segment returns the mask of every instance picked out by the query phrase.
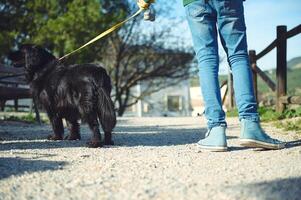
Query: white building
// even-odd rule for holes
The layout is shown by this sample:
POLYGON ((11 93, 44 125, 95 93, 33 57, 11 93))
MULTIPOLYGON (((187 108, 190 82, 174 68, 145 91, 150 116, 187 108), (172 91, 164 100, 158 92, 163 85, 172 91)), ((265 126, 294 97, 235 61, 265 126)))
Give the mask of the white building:
MULTIPOLYGON (((148 117, 163 116, 172 116, 176 117, 185 116, 199 116, 204 113, 205 107, 200 87, 190 87, 189 80, 179 82, 176 86, 171 86, 154 93, 140 101, 136 104, 126 110, 124 116, 148 117)), ((143 84, 136 86, 134 93, 139 95, 143 89, 143 84)), ((225 95, 227 88, 226 84, 225 86, 221 88, 221 93, 222 97, 225 95)), ((223 106, 224 110, 227 111, 227 107, 223 106)))
MULTIPOLYGON (((190 96, 190 87, 189 80, 179 82, 176 86, 165 87, 166 88, 152 94, 137 102, 138 103, 127 109, 123 116, 136 116, 140 117, 163 116, 191 116, 192 111, 190 101, 191 103, 190 96)), ((135 87, 135 93, 138 94, 143 90, 143 83, 135 87)))
POLYGON ((198 116, 203 114, 204 110, 204 103, 203 98, 201 94, 201 90, 200 87, 192 87, 190 88, 191 102, 191 106, 193 111, 192 112, 192 116, 198 116))

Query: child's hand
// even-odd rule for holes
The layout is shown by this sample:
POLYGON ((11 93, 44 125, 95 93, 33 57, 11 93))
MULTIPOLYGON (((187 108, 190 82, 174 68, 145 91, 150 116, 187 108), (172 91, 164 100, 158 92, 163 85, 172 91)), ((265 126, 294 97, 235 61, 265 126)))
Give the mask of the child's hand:
POLYGON ((149 8, 152 2, 153 3, 156 1, 154 0, 137 0, 137 5, 138 3, 139 8, 141 8, 145 10, 149 8))
POLYGON ((137 0, 137 3, 139 7, 140 8, 145 10, 144 15, 144 20, 153 21, 155 21, 155 10, 151 7, 151 3, 154 3, 154 0, 137 0))

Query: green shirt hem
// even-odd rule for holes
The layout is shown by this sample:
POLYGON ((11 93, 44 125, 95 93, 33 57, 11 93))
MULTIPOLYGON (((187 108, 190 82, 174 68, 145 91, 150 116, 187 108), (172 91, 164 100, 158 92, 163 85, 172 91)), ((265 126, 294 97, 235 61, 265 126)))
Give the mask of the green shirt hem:
POLYGON ((197 0, 183 0, 183 5, 186 6, 186 5, 195 1, 197 0))

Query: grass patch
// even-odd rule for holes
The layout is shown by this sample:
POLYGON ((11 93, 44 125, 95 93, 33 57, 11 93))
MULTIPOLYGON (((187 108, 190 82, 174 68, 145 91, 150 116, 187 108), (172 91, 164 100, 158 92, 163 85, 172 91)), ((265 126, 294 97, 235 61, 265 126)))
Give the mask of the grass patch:
MULTIPOLYGON (((286 131, 293 131, 301 135, 301 119, 293 119, 294 118, 301 117, 301 107, 299 107, 295 109, 288 109, 286 110, 282 113, 276 112, 276 110, 270 107, 259 107, 258 110, 262 122, 270 122, 275 121, 274 125, 278 128, 282 129, 286 131), (292 120, 285 120, 287 119, 291 119, 292 120), (284 121, 279 121, 279 120, 283 120, 284 121)), ((237 117, 238 113, 237 108, 233 110, 229 111, 226 113, 228 118, 229 117, 237 117)))
POLYGON ((285 118, 282 113, 276 112, 276 110, 272 108, 266 107, 260 107, 259 109, 258 107, 258 112, 260 116, 261 120, 261 121, 266 122, 279 120, 285 118))
POLYGON ((12 116, 14 115, 8 116, 3 116, 3 118, 1 119, 8 121, 17 121, 31 123, 35 123, 36 121, 34 115, 32 113, 28 113, 30 114, 19 116, 12 116))
MULTIPOLYGON (((282 113, 276 112, 276 110, 271 107, 259 107, 258 110, 259 114, 261 118, 261 121, 266 122, 275 121, 284 119, 288 119, 292 118, 301 117, 301 107, 299 107, 295 109, 288 109, 286 110, 282 113)), ((238 117, 238 110, 236 109, 232 109, 234 110, 229 111, 226 113, 227 117, 238 117)))
MULTIPOLYGON (((36 123, 35 115, 33 113, 29 113, 23 114, 21 113, 17 115, 9 115, 11 114, 1 116, 0 120, 13 121, 23 122, 30 123, 36 123)), ((41 121, 43 123, 47 123, 47 120, 42 118, 41 121)))
POLYGON ((296 133, 301 135, 301 119, 299 119, 297 120, 292 121, 276 122, 275 125, 276 127, 282 129, 286 131, 295 131, 296 133))
POLYGON ((259 113, 261 117, 261 121, 267 122, 279 120, 286 119, 294 118, 299 117, 301 117, 301 107, 299 107, 295 109, 288 109, 286 110, 282 113, 276 112, 276 110, 272 108, 268 107, 260 107, 258 110, 259 113))
POLYGON ((235 109, 227 111, 226 114, 227 117, 238 117, 238 111, 235 107, 235 109))

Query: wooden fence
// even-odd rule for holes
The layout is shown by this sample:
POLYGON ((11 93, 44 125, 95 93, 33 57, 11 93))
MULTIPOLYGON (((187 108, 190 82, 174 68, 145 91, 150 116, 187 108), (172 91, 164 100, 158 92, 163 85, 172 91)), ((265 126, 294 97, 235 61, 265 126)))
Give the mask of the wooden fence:
MULTIPOLYGON (((18 111, 19 106, 20 107, 25 107, 19 105, 18 102, 19 99, 25 99, 32 98, 30 91, 25 80, 24 74, 24 70, 22 69, 0 65, 0 106, 1 110, 5 110, 4 109, 6 101, 10 100, 14 100, 14 105, 15 111, 18 111)), ((33 107, 35 111, 36 115, 36 119, 40 124, 40 116, 37 107, 34 105, 33 107)))
POLYGON ((249 53, 250 61, 253 74, 253 78, 255 94, 258 100, 258 94, 257 79, 258 75, 268 86, 272 91, 276 92, 276 110, 279 112, 283 112, 287 104, 301 104, 301 96, 287 96, 287 40, 292 37, 296 35, 301 33, 301 24, 287 32, 287 26, 277 26, 277 38, 269 45, 263 50, 257 54, 255 50, 250 50, 249 53), (276 83, 275 83, 257 66, 257 61, 274 49, 275 48, 277 49, 276 75, 276 83))

